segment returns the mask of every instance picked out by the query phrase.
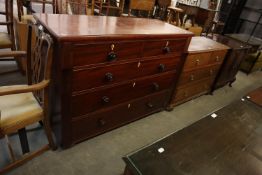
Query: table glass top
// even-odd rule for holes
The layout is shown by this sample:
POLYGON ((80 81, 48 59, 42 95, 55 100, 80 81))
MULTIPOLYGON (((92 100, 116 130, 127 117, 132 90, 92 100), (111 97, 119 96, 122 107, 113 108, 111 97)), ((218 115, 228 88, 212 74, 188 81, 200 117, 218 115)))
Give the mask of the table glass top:
POLYGON ((195 123, 160 140, 139 150, 129 154, 123 158, 129 168, 133 174, 150 175, 212 175, 231 175, 258 174, 262 174, 262 108, 246 99, 241 99, 209 115, 195 123))
POLYGON ((262 39, 255 37, 251 36, 250 38, 250 35, 246 34, 226 34, 226 36, 228 36, 237 40, 243 42, 247 43, 251 45, 261 46, 262 44, 262 39))

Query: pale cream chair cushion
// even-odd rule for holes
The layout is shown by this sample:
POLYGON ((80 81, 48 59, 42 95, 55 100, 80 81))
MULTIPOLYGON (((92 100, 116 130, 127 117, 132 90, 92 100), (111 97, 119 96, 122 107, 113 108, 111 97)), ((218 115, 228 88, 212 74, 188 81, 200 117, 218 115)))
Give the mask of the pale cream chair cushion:
MULTIPOLYGON (((0 109, 1 113, 0 126, 1 132, 5 134, 9 134, 17 131, 17 130, 34 123, 40 121, 43 117, 43 111, 41 107, 35 98, 32 92, 28 93, 16 94, 10 95, 0 96, 0 109)), ((6 88, 10 88, 7 86, 3 86, 5 87, 0 87, 0 90, 6 88)))
POLYGON ((21 16, 21 18, 22 22, 27 23, 27 21, 35 21, 35 20, 33 16, 34 15, 25 15, 21 16))
POLYGON ((9 33, 0 32, 0 48, 8 48, 12 46, 12 42, 8 34, 9 33))

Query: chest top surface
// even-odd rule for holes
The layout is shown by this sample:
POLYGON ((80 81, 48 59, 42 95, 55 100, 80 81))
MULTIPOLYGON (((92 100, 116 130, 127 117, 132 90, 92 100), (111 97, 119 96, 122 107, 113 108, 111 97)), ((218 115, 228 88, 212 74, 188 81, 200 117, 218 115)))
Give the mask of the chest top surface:
POLYGON ((35 14, 34 16, 38 22, 39 22, 55 37, 59 40, 85 39, 98 38, 122 37, 123 38, 136 38, 155 37, 164 35, 168 37, 171 36, 190 37, 194 35, 187 31, 163 22, 158 20, 151 19, 133 18, 117 17, 95 16, 77 15, 55 14, 35 14))
POLYGON ((229 47, 223 44, 221 44, 217 42, 212 40, 205 37, 192 37, 190 44, 189 43, 188 53, 194 53, 203 52, 219 50, 224 50, 229 49, 229 47))

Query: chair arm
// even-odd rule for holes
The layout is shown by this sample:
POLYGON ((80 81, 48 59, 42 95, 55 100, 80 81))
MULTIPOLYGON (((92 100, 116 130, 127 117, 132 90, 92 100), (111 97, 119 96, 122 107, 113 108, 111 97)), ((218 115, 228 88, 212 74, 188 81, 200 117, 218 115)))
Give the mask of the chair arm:
POLYGON ((1 51, 0 54, 0 60, 1 58, 10 57, 26 57, 27 53, 24 51, 1 51))
POLYGON ((33 85, 25 86, 8 86, 7 88, 3 88, 1 89, 0 87, 0 96, 15 94, 26 93, 35 91, 40 90, 48 86, 50 81, 48 80, 44 80, 39 83, 33 85))

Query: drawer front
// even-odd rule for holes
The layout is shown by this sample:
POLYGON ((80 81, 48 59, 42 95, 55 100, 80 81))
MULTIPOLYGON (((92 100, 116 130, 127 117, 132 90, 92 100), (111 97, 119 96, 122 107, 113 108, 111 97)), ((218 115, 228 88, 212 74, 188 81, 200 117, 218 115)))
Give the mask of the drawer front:
POLYGON ((179 40, 171 40, 153 41, 149 41, 144 43, 143 56, 146 57, 164 55, 172 55, 176 54, 177 55, 181 55, 184 51, 187 41, 187 39, 181 39, 179 40))
POLYGON ((129 103, 125 103, 117 106, 113 108, 97 112, 81 118, 73 119, 72 123, 73 141, 76 142, 102 133, 122 125, 140 118, 155 112, 159 111, 164 108, 167 102, 170 91, 162 91, 162 92, 152 95, 133 101, 129 103))
POLYGON ((72 52, 71 59, 73 59, 73 65, 76 66, 80 66, 93 64, 102 63, 109 63, 117 61, 124 60, 132 59, 141 57, 142 46, 142 42, 124 42, 122 43, 113 43, 95 44, 79 45, 75 45, 73 50, 72 52))
POLYGON ((178 68, 180 61, 179 57, 176 58, 172 57, 166 57, 168 58, 161 59, 147 60, 132 62, 121 64, 117 64, 109 66, 103 66, 73 71, 73 91, 78 91, 96 87, 108 85, 132 79, 139 77, 157 74, 163 73, 164 72, 176 70, 178 68))
POLYGON ((174 98, 172 104, 188 99, 188 100, 192 98, 194 96, 202 93, 207 92, 210 90, 212 83, 214 79, 213 78, 209 78, 197 82, 193 84, 189 84, 191 85, 183 88, 178 88, 176 92, 175 99, 174 98))
POLYGON ((205 65, 208 65, 210 60, 210 58, 212 54, 213 53, 209 52, 207 53, 203 53, 193 54, 189 54, 186 60, 184 67, 184 71, 190 69, 195 69, 205 65))
POLYGON ((211 56, 210 59, 209 63, 211 64, 218 63, 222 63, 226 55, 227 51, 228 50, 222 50, 220 51, 214 51, 211 56))
POLYGON ((187 72, 183 72, 181 76, 180 77, 179 81, 178 86, 186 85, 188 83, 192 83, 197 81, 203 79, 210 77, 215 77, 217 74, 220 68, 220 65, 213 65, 215 66, 211 66, 197 70, 187 72))
POLYGON ((115 105, 141 97, 155 93, 170 88, 174 82, 176 71, 164 73, 161 75, 153 76, 146 78, 142 78, 120 85, 114 86, 107 88, 73 96, 72 99, 72 116, 75 117, 80 116, 99 109, 111 107, 115 105), (124 95, 127 93, 128 91, 128 95, 124 95))

